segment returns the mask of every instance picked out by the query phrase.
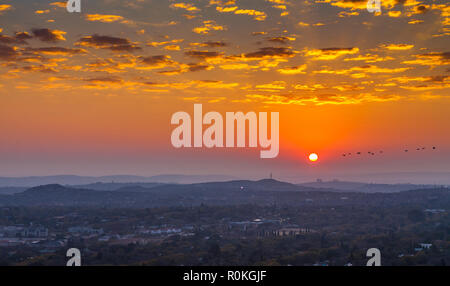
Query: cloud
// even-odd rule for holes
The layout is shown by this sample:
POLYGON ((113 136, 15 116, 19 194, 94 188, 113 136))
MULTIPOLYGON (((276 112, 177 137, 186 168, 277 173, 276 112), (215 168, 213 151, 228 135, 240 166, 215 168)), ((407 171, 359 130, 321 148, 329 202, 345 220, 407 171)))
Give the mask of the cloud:
POLYGON ((314 49, 310 49, 306 48, 304 51, 305 56, 312 57, 313 60, 333 60, 339 57, 346 55, 350 55, 355 54, 359 52, 359 48, 355 47, 350 47, 352 48, 332 48, 314 49))
POLYGON ((278 69, 277 71, 282 74, 287 75, 305 74, 306 74, 305 70, 307 67, 307 65, 305 63, 304 65, 293 67, 287 67, 278 69))
POLYGON ((218 47, 224 47, 228 45, 225 42, 221 41, 209 41, 199 44, 200 46, 205 47, 215 48, 218 47))
POLYGON ((259 69, 265 71, 277 67, 279 63, 286 62, 288 58, 292 57, 296 54, 291 49, 283 47, 264 47, 256 51, 243 54, 225 56, 221 53, 213 51, 189 51, 185 53, 186 55, 203 60, 211 65, 218 65, 221 69, 228 70, 242 70, 259 69), (253 64, 249 64, 249 62, 257 62, 253 64))
POLYGON ((407 23, 410 24, 417 24, 422 23, 425 21, 421 20, 411 20, 407 23))
POLYGON ((236 15, 246 15, 253 16, 254 19, 258 21, 263 21, 267 18, 267 14, 265 12, 252 9, 241 9, 237 6, 235 5, 235 1, 229 1, 225 3, 224 2, 216 1, 210 1, 210 5, 217 5, 216 10, 221 13, 232 13, 236 15))
POLYGON ((180 46, 176 45, 168 45, 163 48, 164 49, 170 51, 177 51, 181 50, 180 46))
POLYGON ((259 21, 263 21, 265 20, 267 16, 265 12, 255 10, 251 9, 239 9, 234 11, 234 14, 238 15, 242 15, 241 14, 253 16, 255 20, 259 21))
POLYGON ((384 48, 388 50, 395 51, 402 51, 411 49, 415 46, 411 44, 384 44, 379 46, 382 48, 384 48))
POLYGON ((411 69, 407 67, 406 68, 400 67, 402 68, 386 68, 380 67, 373 65, 364 65, 362 66, 353 67, 348 69, 333 70, 326 67, 322 69, 317 71, 313 71, 313 73, 320 74, 328 74, 345 75, 349 75, 354 78, 361 78, 366 77, 367 74, 400 73, 411 69))
POLYGON ((401 83, 400 88, 413 91, 439 90, 440 89, 450 88, 450 76, 444 75, 438 75, 434 76, 410 77, 407 76, 391 78, 389 81, 395 81, 401 83), (418 85, 406 85, 404 84, 414 83, 422 83, 418 85))
POLYGON ((221 31, 225 30, 225 27, 220 25, 218 25, 212 20, 206 20, 208 21, 203 21, 203 26, 194 28, 193 31, 194 32, 198 34, 209 34, 211 30, 212 31, 221 31))
POLYGON ((201 59, 216 58, 221 56, 223 54, 213 51, 197 51, 193 50, 195 51, 189 51, 185 52, 186 55, 192 57, 201 59))
POLYGON ((333 86, 332 88, 336 89, 342 92, 348 91, 352 91, 361 90, 365 88, 364 86, 353 84, 354 85, 348 84, 345 84, 341 85, 333 86))
POLYGON ((258 102, 266 104, 283 105, 304 105, 308 104, 319 105, 332 105, 355 104, 360 104, 366 102, 377 102, 396 101, 401 99, 403 97, 396 95, 375 95, 368 93, 362 93, 358 94, 347 95, 331 94, 320 94, 316 95, 294 94, 281 94, 277 95, 251 94, 245 95, 249 102, 258 102))
POLYGON ((302 27, 317 26, 323 26, 326 25, 320 22, 314 23, 312 24, 300 21, 300 22, 297 23, 298 26, 302 27))
POLYGON ((55 67, 50 67, 43 65, 37 65, 33 66, 26 66, 22 67, 15 71, 16 72, 34 72, 51 73, 56 73, 59 71, 54 68, 55 67))
POLYGON ((173 40, 158 42, 151 42, 147 43, 147 46, 156 47, 162 46, 170 44, 174 44, 179 43, 185 41, 182 39, 173 39, 173 40))
POLYGON ((50 10, 48 9, 46 10, 37 10, 36 9, 35 14, 46 14, 50 13, 50 10))
POLYGON ((320 89, 324 89, 325 88, 322 84, 306 85, 298 84, 294 86, 294 89, 300 90, 315 91, 320 89))
POLYGON ((32 37, 32 36, 25 32, 19 32, 14 35, 14 37, 9 36, 0 34, 0 43, 5 44, 27 44, 26 39, 31 39, 32 37))
POLYGON ((64 34, 65 36, 66 32, 58 30, 52 30, 45 28, 41 29, 32 29, 32 34, 33 32, 34 37, 44 42, 52 42, 65 41, 64 34))
POLYGON ((415 6, 413 10, 414 10, 413 14, 423 14, 427 13, 430 9, 430 6, 428 5, 424 5, 423 4, 415 6))
POLYGON ((373 73, 398 73, 403 72, 411 68, 384 68, 373 65, 363 65, 365 66, 354 67, 349 70, 353 72, 373 73))
POLYGON ((97 78, 93 78, 83 79, 86 81, 94 83, 120 83, 124 81, 121 78, 117 77, 95 77, 97 78))
POLYGON ((276 37, 268 38, 267 40, 270 42, 272 42, 284 44, 288 43, 290 41, 294 41, 297 39, 294 37, 280 36, 282 37, 276 37))
POLYGON ((388 14, 391 18, 392 17, 396 18, 401 16, 402 12, 400 11, 389 11, 388 14))
POLYGON ((187 11, 190 12, 196 12, 201 10, 192 4, 190 3, 174 3, 170 5, 170 8, 178 9, 182 9, 187 11))
POLYGON ((194 72, 198 71, 209 70, 213 68, 212 66, 203 64, 198 64, 190 63, 192 64, 188 64, 189 68, 188 67, 189 71, 194 72))
POLYGON ((125 19, 121 16, 117 15, 111 15, 93 14, 86 14, 85 19, 88 21, 97 21, 105 23, 111 23, 119 21, 123 21, 125 19))
POLYGON ((19 53, 18 53, 16 48, 0 44, 0 60, 12 60, 19 56, 19 53))
POLYGON ((8 4, 0 4, 0 14, 5 11, 11 10, 12 8, 12 6, 8 4))
POLYGON ((140 57, 141 61, 144 65, 144 67, 139 67, 139 69, 159 69, 175 65, 176 63, 175 61, 171 60, 171 57, 167 55, 156 55, 154 56, 140 57))
POLYGON ((284 90, 286 87, 286 82, 282 81, 275 81, 266 84, 256 85, 255 88, 263 90, 274 91, 284 90))
POLYGON ((347 58, 343 60, 346 61, 363 61, 367 63, 381 62, 382 61, 393 60, 394 58, 388 56, 384 57, 380 56, 376 54, 366 54, 364 55, 359 55, 355 57, 351 58, 347 58))
POLYGON ((52 6, 53 6, 61 8, 66 8, 67 4, 67 2, 53 2, 49 4, 52 6))
POLYGON ((94 34, 94 35, 81 38, 77 43, 77 45, 89 47, 93 47, 99 49, 107 49, 118 52, 123 51, 134 51, 142 49, 127 39, 117 37, 101 35, 94 34))
POLYGON ((357 16, 359 15, 359 12, 355 11, 351 12, 346 11, 342 11, 340 12, 339 12, 338 16, 342 18, 344 17, 357 16))
POLYGON ((251 34, 254 36, 262 35, 266 35, 268 33, 266 32, 263 31, 259 32, 252 32, 251 34))
POLYGON ((404 64, 420 65, 431 66, 431 67, 435 66, 446 65, 450 64, 450 52, 431 52, 429 53, 421 54, 413 56, 416 58, 413 60, 403 61, 404 64))
POLYGON ((121 61, 112 58, 108 58, 98 59, 85 65, 86 66, 88 71, 100 72, 115 73, 123 72, 124 70, 128 68, 132 68, 136 67, 136 62, 137 62, 136 58, 128 56, 124 58, 120 58, 121 61))
POLYGON ((194 81, 198 88, 209 88, 226 89, 233 88, 239 86, 239 84, 237 83, 226 83, 222 81, 214 80, 203 80, 199 81, 194 81))
POLYGON ((294 52, 290 49, 283 47, 264 47, 259 49, 259 50, 255 52, 247 53, 243 56, 246 58, 281 58, 290 57, 294 56, 294 52))
POLYGON ((40 48, 30 48, 26 50, 37 54, 52 55, 67 55, 82 54, 86 53, 86 51, 82 49, 76 49, 60 47, 44 47, 40 48))

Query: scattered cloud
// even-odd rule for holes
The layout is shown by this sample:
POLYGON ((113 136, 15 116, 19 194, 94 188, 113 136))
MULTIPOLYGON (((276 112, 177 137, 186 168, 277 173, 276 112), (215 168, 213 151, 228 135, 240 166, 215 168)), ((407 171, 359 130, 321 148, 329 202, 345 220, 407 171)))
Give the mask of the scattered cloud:
POLYGON ((351 55, 355 54, 359 52, 359 48, 355 47, 350 47, 352 48, 332 48, 314 49, 310 49, 306 48, 304 51, 305 56, 310 57, 314 60, 333 60, 345 55, 351 55))
POLYGON ((220 25, 218 25, 214 22, 216 21, 208 20, 207 21, 203 21, 203 26, 197 27, 193 29, 193 33, 194 32, 198 34, 208 34, 212 31, 221 31, 225 30, 225 27, 220 25))
POLYGON ((101 35, 95 34, 91 36, 86 36, 80 39, 77 43, 77 45, 88 47, 91 47, 99 49, 107 49, 118 52, 122 51, 126 51, 130 52, 142 49, 136 45, 136 44, 125 38, 121 38, 117 37, 101 35))
POLYGON ((201 10, 192 4, 190 3, 174 3, 169 6, 172 8, 177 9, 181 9, 185 10, 189 12, 196 12, 201 10))
POLYGON ((292 67, 287 67, 281 68, 277 70, 280 74, 287 75, 305 74, 306 74, 305 69, 306 71, 307 66, 305 63, 304 65, 292 67))
POLYGON ((117 15, 111 15, 93 14, 86 14, 85 19, 92 22, 97 21, 105 23, 111 23, 119 21, 123 21, 125 19, 121 16, 117 15))
POLYGON ((402 51, 411 49, 415 46, 412 44, 384 44, 379 46, 382 48, 384 48, 388 50, 395 51, 402 51))
POLYGON ((66 40, 64 36, 66 32, 59 30, 53 30, 45 28, 41 28, 43 29, 32 29, 32 34, 33 32, 34 37, 44 42, 53 42, 64 41, 66 40))
POLYGON ((428 53, 415 55, 415 59, 411 60, 403 61, 404 64, 415 65, 433 66, 448 65, 450 64, 450 52, 432 52, 428 53))

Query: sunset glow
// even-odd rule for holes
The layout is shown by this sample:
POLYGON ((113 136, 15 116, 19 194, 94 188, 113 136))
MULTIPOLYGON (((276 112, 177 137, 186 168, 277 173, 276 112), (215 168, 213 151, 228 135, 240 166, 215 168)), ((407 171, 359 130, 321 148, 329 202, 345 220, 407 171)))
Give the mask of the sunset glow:
POLYGON ((382 1, 382 14, 367 12, 365 2, 336 0, 326 1, 195 1, 189 4, 179 1, 91 1, 78 13, 68 13, 62 2, 36 1, 0 1, 5 7, 0 13, 0 173, 4 175, 22 175, 63 173, 96 174, 222 173, 260 177, 276 168, 285 176, 294 178, 311 171, 303 158, 312 148, 322 155, 320 165, 309 175, 313 178, 322 174, 370 172, 391 172, 450 171, 447 159, 450 155, 449 5, 447 1, 382 1), (270 161, 261 159, 248 149, 175 149, 170 142, 172 113, 192 110, 195 103, 201 103, 205 112, 280 112, 279 155, 270 161), (342 153, 383 149, 390 151, 390 156, 342 157, 342 153), (416 145, 441 146, 434 154, 403 152, 403 148, 415 148, 416 145))

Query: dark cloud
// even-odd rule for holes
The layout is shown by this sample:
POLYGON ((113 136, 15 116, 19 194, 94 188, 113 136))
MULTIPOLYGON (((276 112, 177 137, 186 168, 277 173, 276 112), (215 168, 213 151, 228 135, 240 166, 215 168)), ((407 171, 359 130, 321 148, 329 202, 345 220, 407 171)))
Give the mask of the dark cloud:
POLYGON ((36 65, 32 66, 25 66, 20 68, 21 71, 26 72, 34 72, 51 73, 57 73, 58 71, 52 68, 44 66, 45 65, 36 65))
POLYGON ((445 61, 445 62, 450 61, 450 52, 429 52, 431 53, 427 53, 418 55, 419 57, 432 58, 436 58, 436 57, 441 59, 445 61))
POLYGON ((439 76, 431 76, 429 80, 426 81, 431 82, 440 83, 445 81, 443 80, 445 80, 450 76, 441 75, 437 75, 439 76))
POLYGON ((119 83, 123 81, 121 78, 112 76, 110 77, 100 77, 84 79, 84 81, 90 82, 93 83, 119 83))
POLYGON ((151 66, 163 64, 171 62, 169 56, 165 55, 155 55, 157 56, 142 57, 142 62, 148 65, 152 65, 151 66))
POLYGON ((224 47, 228 45, 224 42, 220 41, 207 41, 209 42, 204 42, 203 44, 204 46, 213 48, 216 47, 224 47))
POLYGON ((15 38, 19 40, 25 40, 30 39, 33 37, 27 32, 16 32, 15 34, 15 38))
POLYGON ((0 60, 11 60, 17 57, 19 54, 16 50, 15 48, 9 46, 3 45, 0 44, 0 60))
POLYGON ((414 8, 417 13, 423 14, 429 11, 429 10, 426 6, 422 5, 419 5, 414 8))
POLYGON ((144 82, 141 84, 152 86, 159 85, 159 83, 155 82, 150 82, 146 81, 148 82, 144 82))
POLYGON ((193 72, 206 70, 210 68, 210 66, 209 65, 195 64, 189 64, 189 71, 193 72))
POLYGON ((1 34, 0 35, 0 43, 5 44, 26 44, 28 43, 24 40, 27 39, 29 39, 23 35, 20 33, 21 34, 17 34, 13 37, 1 34))
POLYGON ((25 50, 31 52, 35 53, 50 54, 56 54, 54 55, 61 54, 59 55, 66 54, 78 54, 85 53, 85 51, 81 49, 76 49, 60 47, 44 47, 40 48, 30 48, 25 50))
POLYGON ((251 32, 252 36, 264 35, 268 33, 265 32, 252 32, 252 34, 251 32))
POLYGON ((289 37, 281 36, 282 37, 277 37, 267 38, 267 41, 277 43, 284 44, 288 43, 291 39, 289 37))
POLYGON ((44 42, 56 42, 65 40, 63 36, 64 32, 55 30, 52 30, 45 28, 41 29, 32 29, 32 34, 33 32, 34 37, 44 42))
POLYGON ((10 44, 17 43, 17 40, 15 38, 5 35, 0 34, 0 43, 5 44, 10 44))
POLYGON ((191 57, 203 59, 209 58, 213 58, 221 56, 221 53, 216 52, 204 51, 188 51, 184 53, 191 57))
MULTIPOLYGON (((345 3, 349 3, 358 4, 368 2, 365 0, 341 0, 337 2, 345 3)), ((396 0, 399 1, 405 1, 405 2, 408 0, 396 0)))
POLYGON ((118 45, 116 46, 112 46, 107 48, 113 51, 119 52, 122 51, 130 51, 141 50, 141 48, 137 46, 133 45, 118 45))
POLYGON ((293 53, 290 49, 282 47, 263 47, 265 48, 260 48, 258 51, 245 54, 246 59, 247 58, 255 58, 274 57, 289 57, 293 55, 293 53))
POLYGON ((326 48, 320 49, 321 51, 326 52, 331 52, 346 51, 352 51, 354 48, 353 47, 349 48, 339 48, 334 47, 330 48, 326 48))
POLYGON ((141 48, 137 46, 127 39, 117 37, 100 35, 94 34, 94 35, 81 38, 78 42, 79 45, 95 47, 95 48, 108 49, 114 51, 131 51, 140 50, 141 48))

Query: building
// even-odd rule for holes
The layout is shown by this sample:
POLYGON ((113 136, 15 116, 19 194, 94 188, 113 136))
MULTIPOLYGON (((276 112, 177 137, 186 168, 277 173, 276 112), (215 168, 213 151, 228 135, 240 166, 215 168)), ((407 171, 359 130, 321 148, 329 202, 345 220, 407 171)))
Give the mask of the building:
POLYGON ((74 226, 76 227, 72 227, 68 228, 68 232, 72 234, 91 235, 102 235, 104 232, 102 228, 96 229, 95 229, 91 227, 79 226, 74 226))
POLYGON ((24 228, 21 233, 21 237, 28 238, 41 238, 48 237, 48 229, 43 227, 26 227, 28 228, 24 228))
POLYGON ((19 237, 26 238, 43 238, 48 237, 48 229, 44 227, 38 226, 22 227, 24 226, 1 226, 0 229, 0 237, 6 237, 15 238, 19 237))

